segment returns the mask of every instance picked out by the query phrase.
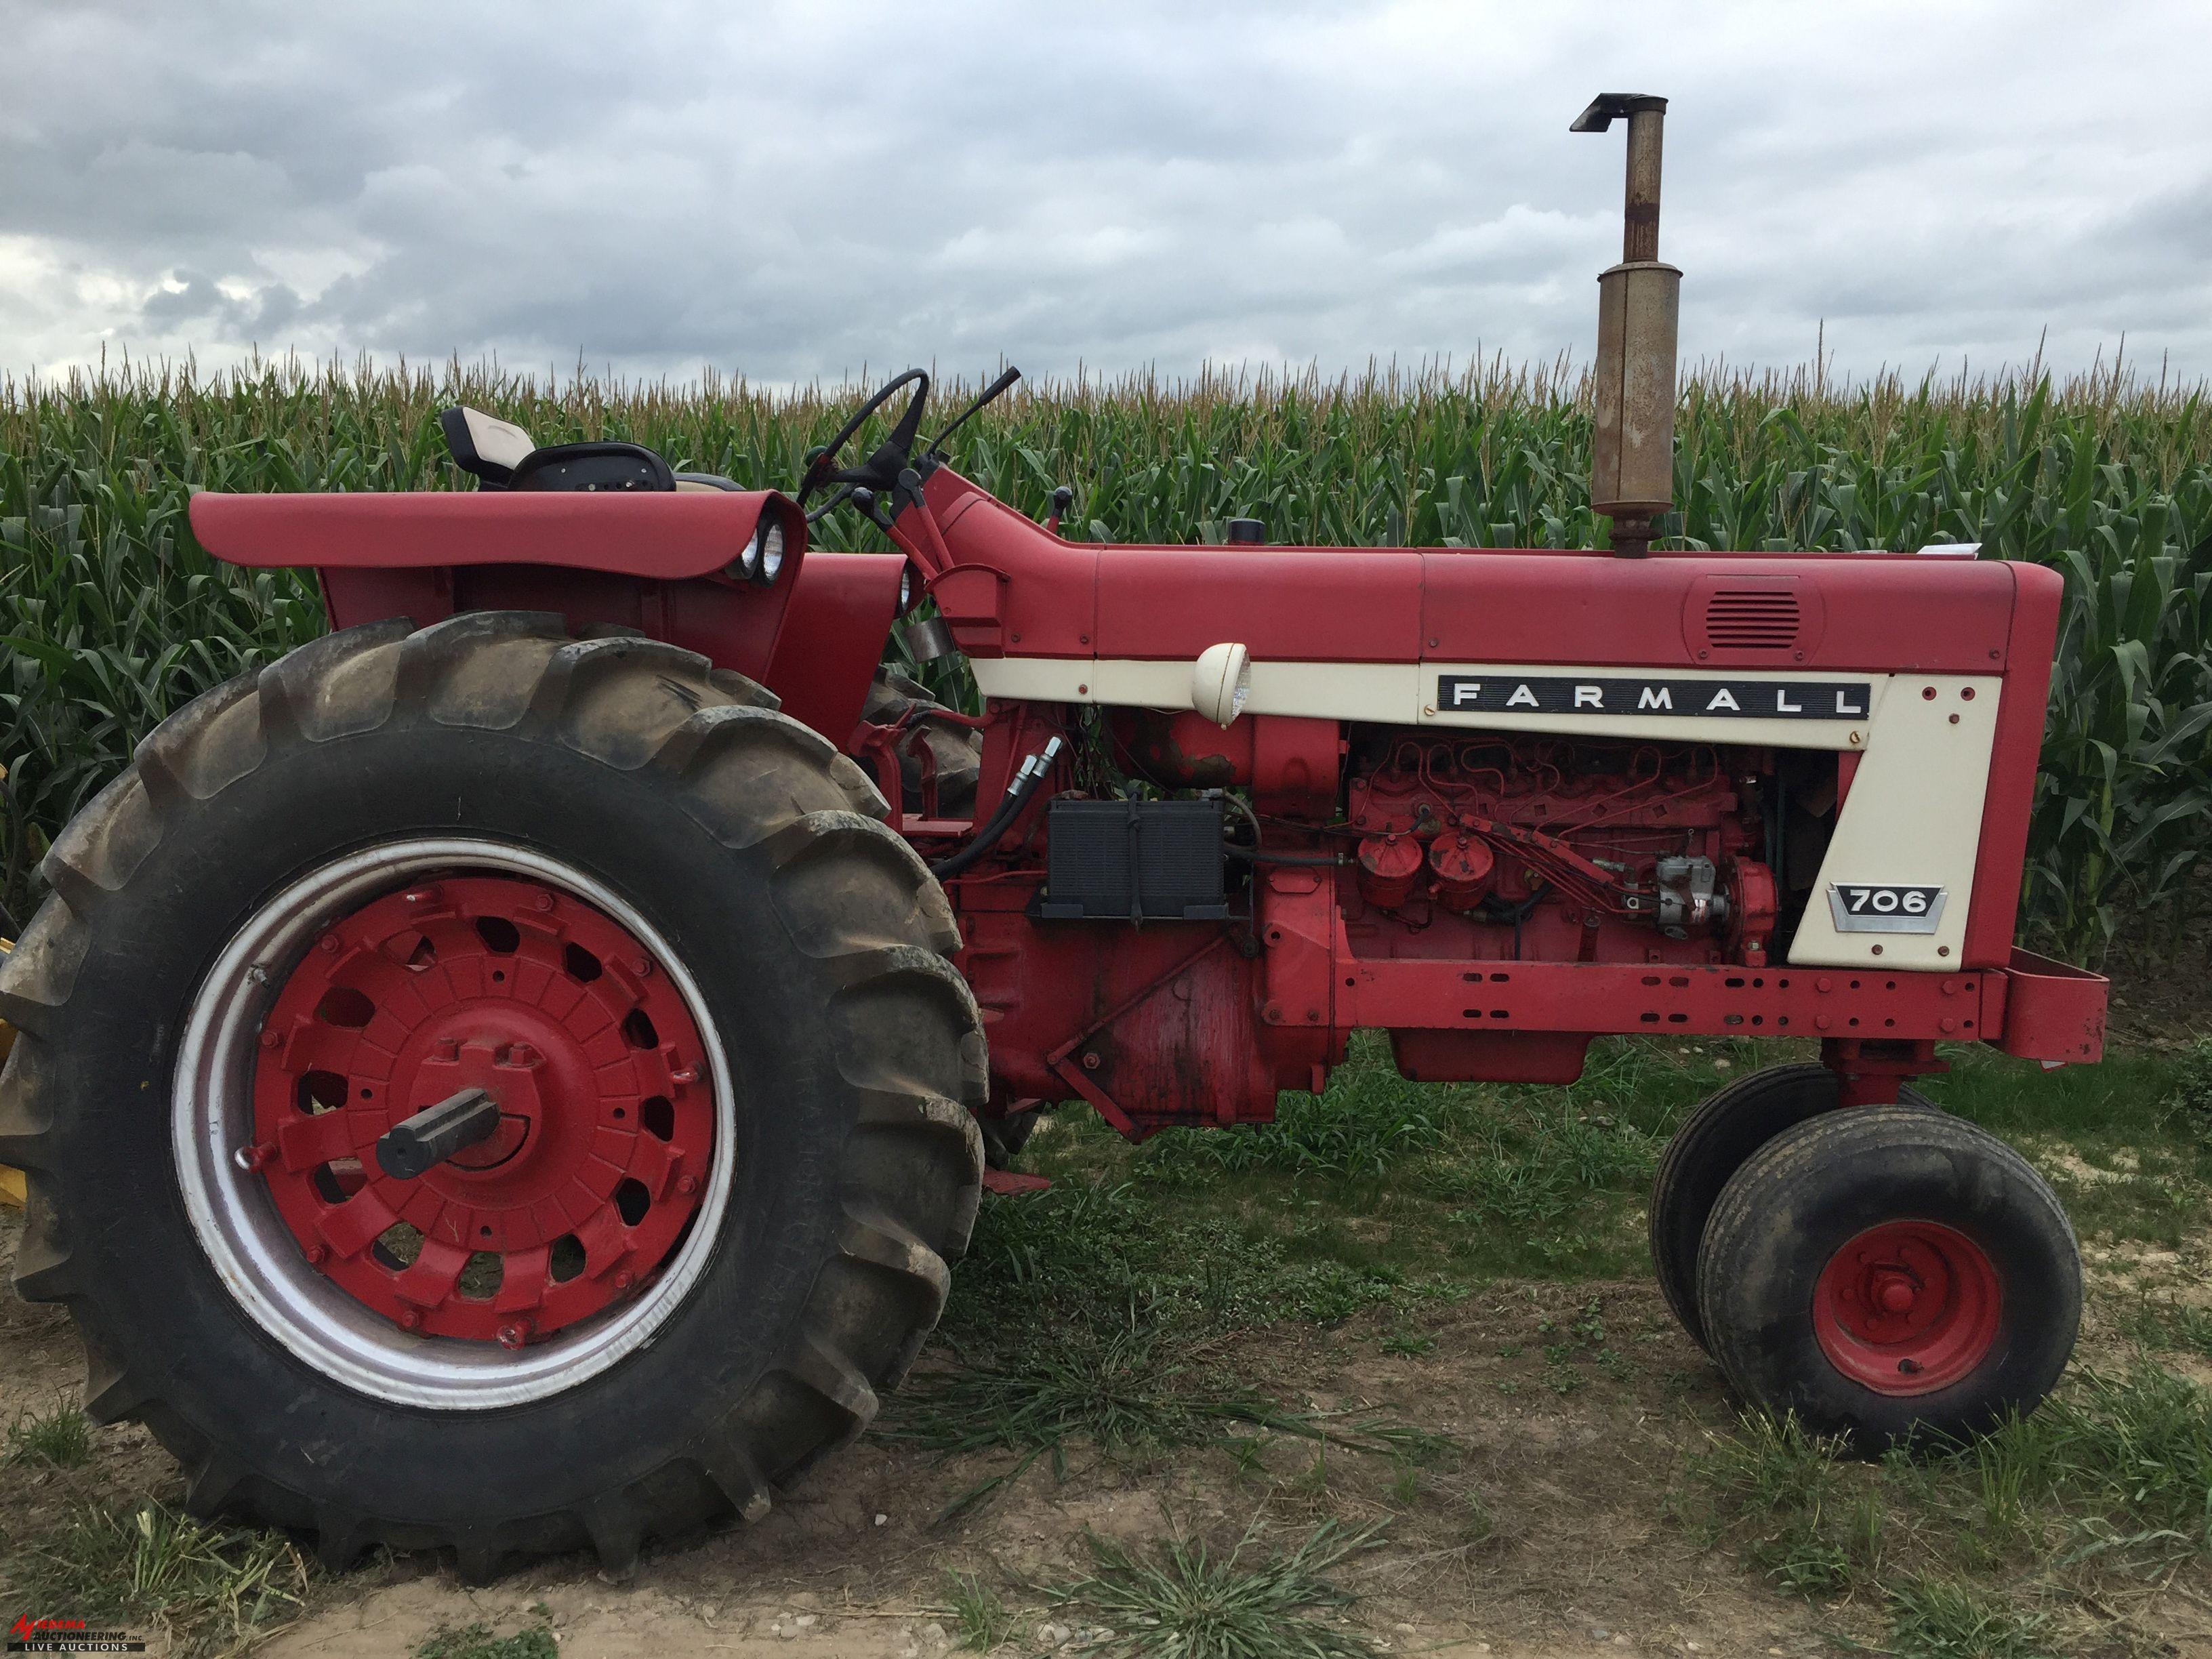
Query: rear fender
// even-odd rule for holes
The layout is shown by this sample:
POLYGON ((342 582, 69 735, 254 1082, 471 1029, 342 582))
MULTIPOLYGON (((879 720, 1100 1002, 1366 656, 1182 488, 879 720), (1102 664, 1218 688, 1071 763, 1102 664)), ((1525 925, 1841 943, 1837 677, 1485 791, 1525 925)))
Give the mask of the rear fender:
POLYGON ((458 491, 244 495, 200 492, 190 502, 191 526, 202 546, 216 559, 242 566, 352 569, 402 569, 520 565, 552 566, 669 581, 718 575, 741 556, 767 509, 783 516, 788 572, 803 554, 805 526, 795 505, 778 492, 702 490, 670 492, 458 491))
POLYGON ((195 495, 189 508, 193 532, 211 556, 241 567, 311 568, 318 574, 333 629, 402 617, 421 628, 466 611, 526 610, 561 613, 574 630, 617 626, 672 642, 768 686, 791 714, 842 746, 853 735, 896 610, 902 558, 856 556, 805 556, 804 514, 781 492, 447 492, 195 495), (787 551, 778 580, 766 586, 730 574, 767 511, 781 515, 787 551))

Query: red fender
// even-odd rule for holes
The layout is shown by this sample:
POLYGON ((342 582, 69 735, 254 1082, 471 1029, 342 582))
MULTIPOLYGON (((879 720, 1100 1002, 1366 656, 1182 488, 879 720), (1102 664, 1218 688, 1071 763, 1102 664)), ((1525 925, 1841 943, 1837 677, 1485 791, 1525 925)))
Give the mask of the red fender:
POLYGON ((216 559, 243 566, 389 569, 526 564, 584 569, 671 581, 719 573, 741 555, 770 502, 784 515, 788 566, 804 550, 804 518, 781 493, 714 490, 673 492, 450 492, 234 495, 203 491, 190 501, 190 523, 201 544, 216 559))
POLYGON ((193 532, 212 556, 240 566, 306 568, 317 571, 334 629, 402 616, 421 627, 469 610, 523 610, 558 611, 576 631, 610 625, 642 630, 775 688, 787 712, 842 746, 852 736, 897 606, 902 558, 838 555, 807 559, 804 514, 778 491, 715 491, 654 492, 437 492, 195 495, 189 508, 193 532), (787 546, 779 580, 766 586, 726 573, 753 537, 764 510, 781 514, 787 546))

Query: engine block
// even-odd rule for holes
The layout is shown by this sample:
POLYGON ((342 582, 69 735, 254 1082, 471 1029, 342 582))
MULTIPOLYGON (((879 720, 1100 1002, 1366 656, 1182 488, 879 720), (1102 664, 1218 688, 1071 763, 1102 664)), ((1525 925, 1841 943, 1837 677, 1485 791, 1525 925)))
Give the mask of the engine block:
POLYGON ((1613 740, 1462 738, 1398 731, 1370 734, 1354 744, 1346 791, 1346 830, 1358 835, 1353 932, 1384 955, 1763 964, 1775 920, 1768 752, 1754 749, 1613 740))

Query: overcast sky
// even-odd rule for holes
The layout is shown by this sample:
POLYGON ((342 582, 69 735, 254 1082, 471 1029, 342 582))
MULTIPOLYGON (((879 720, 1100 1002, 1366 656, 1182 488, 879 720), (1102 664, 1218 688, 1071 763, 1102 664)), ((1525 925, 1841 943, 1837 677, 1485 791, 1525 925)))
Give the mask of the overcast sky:
POLYGON ((2024 361, 2079 368, 2125 341, 2131 362, 2212 375, 2212 4, 2178 3, 340 3, 105 5, 0 0, 0 369, 55 368, 118 351, 230 362, 249 349, 477 359, 690 377, 703 364, 774 382, 927 362, 974 372, 1007 358, 1033 373, 1310 362, 1587 356, 1595 337, 1595 272, 1618 257, 1622 135, 1569 136, 1568 121, 1601 89, 1669 95, 1662 255, 1684 268, 1683 354, 1775 365, 1808 361, 1820 325, 1837 370, 2024 361))

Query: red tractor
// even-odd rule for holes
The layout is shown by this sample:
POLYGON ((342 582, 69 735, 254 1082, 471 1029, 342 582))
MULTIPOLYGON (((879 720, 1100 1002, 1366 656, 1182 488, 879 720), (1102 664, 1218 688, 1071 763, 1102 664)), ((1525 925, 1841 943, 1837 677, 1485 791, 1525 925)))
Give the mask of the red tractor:
POLYGON ((1282 1090, 1321 1090, 1355 1028, 1382 1029, 1409 1079, 1571 1082, 1598 1035, 1816 1039, 1820 1059, 1748 1076, 1706 1102, 1668 1148, 1650 1205, 1653 1255, 1669 1302, 1744 1397, 1874 1449, 2033 1408, 2067 1363, 2080 1310, 2079 1260, 2061 1206, 2020 1157, 1911 1092, 1948 1041, 2065 1064, 2100 1056, 2105 982, 2014 948, 2014 917, 2061 589, 2054 573, 1947 547, 1900 554, 1675 553, 1647 545, 1669 495, 1675 279, 1656 258, 1660 100, 1601 98, 1579 126, 1630 120, 1629 257, 1602 277, 1596 504, 1614 520, 1605 551, 1274 547, 1241 521, 1227 545, 1121 546, 1070 542, 961 477, 921 434, 929 378, 909 371, 861 406, 787 495, 681 473, 629 443, 536 447, 517 428, 461 409, 443 422, 471 491, 197 497, 191 523, 219 558, 317 571, 334 631, 165 721, 45 860, 52 892, 0 975, 0 1014, 21 1031, 0 1088, 0 1155, 31 1177, 17 1285, 76 1316, 97 1416, 142 1418, 188 1468, 191 1503, 313 1532, 335 1563, 374 1545, 453 1548, 466 1572, 586 1542, 621 1565, 648 1538, 741 1515, 866 1427, 936 1321, 987 1179, 1047 1103, 1086 1102, 1122 1133, 1268 1121, 1282 1090), (957 714, 878 667, 901 618, 915 655, 965 657, 983 712, 957 714), (839 506, 873 520, 896 556, 811 555, 808 521, 839 506), (848 441, 903 392, 888 435, 862 459, 848 441))

